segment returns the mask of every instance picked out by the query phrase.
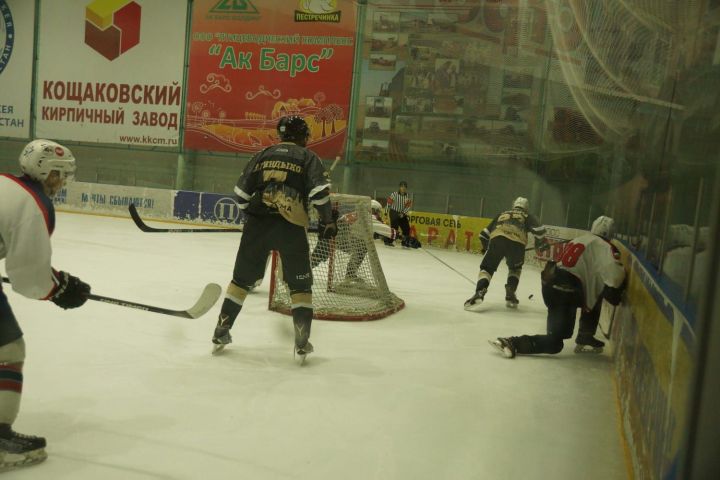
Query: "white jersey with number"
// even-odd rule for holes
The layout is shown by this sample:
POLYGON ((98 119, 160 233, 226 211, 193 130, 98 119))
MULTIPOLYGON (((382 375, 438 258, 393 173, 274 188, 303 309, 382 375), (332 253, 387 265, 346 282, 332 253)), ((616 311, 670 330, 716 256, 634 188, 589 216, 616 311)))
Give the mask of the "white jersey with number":
POLYGON ((612 287, 620 287, 625 277, 625 271, 619 260, 620 256, 618 251, 612 244, 601 237, 593 234, 586 234, 569 241, 557 266, 567 271, 580 280, 584 293, 585 309, 592 309, 600 298, 605 285, 612 287))

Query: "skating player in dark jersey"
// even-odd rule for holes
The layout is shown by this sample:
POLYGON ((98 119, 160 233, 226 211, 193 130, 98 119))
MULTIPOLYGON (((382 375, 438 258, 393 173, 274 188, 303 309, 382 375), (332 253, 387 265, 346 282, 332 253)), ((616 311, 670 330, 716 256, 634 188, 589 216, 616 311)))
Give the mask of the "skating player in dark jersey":
POLYGON ((212 340, 216 354, 232 341, 230 331, 241 309, 249 290, 264 274, 267 256, 271 250, 278 251, 282 262, 283 278, 290 290, 295 331, 295 353, 304 361, 306 355, 314 350, 309 340, 313 313, 312 294, 312 276, 306 228, 309 224, 309 206, 316 208, 319 215, 319 238, 333 238, 337 231, 330 204, 330 186, 329 175, 318 156, 305 147, 311 132, 307 124, 300 116, 287 116, 278 120, 277 131, 281 142, 257 153, 247 165, 234 190, 241 209, 246 212, 248 219, 244 227, 231 282, 228 287, 212 340))
POLYGON ((528 233, 532 233, 536 238, 536 243, 541 249, 544 242, 545 229, 534 216, 529 213, 529 203, 526 198, 518 197, 513 204, 513 208, 498 215, 480 234, 480 239, 485 254, 481 263, 479 277, 474 295, 464 303, 465 310, 478 311, 490 284, 492 278, 501 260, 505 258, 509 270, 506 286, 506 305, 511 308, 516 308, 519 303, 516 294, 517 289, 524 262, 528 233))

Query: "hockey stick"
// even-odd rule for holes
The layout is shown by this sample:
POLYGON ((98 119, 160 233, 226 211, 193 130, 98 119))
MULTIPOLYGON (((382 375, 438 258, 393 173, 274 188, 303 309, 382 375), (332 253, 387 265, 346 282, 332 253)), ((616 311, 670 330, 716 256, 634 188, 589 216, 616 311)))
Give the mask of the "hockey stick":
POLYGON ((476 285, 476 282, 467 277, 463 274, 433 254, 428 250, 425 248, 421 249, 429 254, 432 257, 462 277, 470 282, 471 284, 476 285))
POLYGON ((332 173, 337 164, 340 160, 340 156, 336 156, 334 161, 331 165, 328 171, 330 173, 332 173))
MULTIPOLYGON (((558 245, 570 242, 573 240, 571 239, 568 239, 557 242, 552 243, 554 244, 548 244, 547 250, 548 249, 554 245, 558 245)), ((526 252, 529 251, 535 250, 536 248, 534 245, 533 247, 529 247, 525 249, 526 252)))
MULTIPOLYGON (((222 288, 217 284, 211 283, 206 285, 200 297, 193 306, 186 310, 174 310, 153 306, 143 304, 94 294, 89 294, 88 299, 109 304, 167 315, 185 318, 196 319, 208 312, 214 305, 217 301, 222 293, 222 288)), ((8 278, 2 276, 2 281, 6 283, 10 283, 8 278)))
POLYGON ((242 230, 238 228, 156 228, 148 226, 140 217, 134 204, 131 203, 128 208, 130 214, 137 227, 144 232, 151 233, 219 233, 238 232, 242 232, 242 230))
POLYGON ((605 338, 609 340, 612 332, 612 328, 614 321, 617 308, 617 306, 613 306, 613 312, 612 312, 610 321, 608 327, 607 332, 605 332, 602 328, 602 327, 598 322, 599 329, 605 338))

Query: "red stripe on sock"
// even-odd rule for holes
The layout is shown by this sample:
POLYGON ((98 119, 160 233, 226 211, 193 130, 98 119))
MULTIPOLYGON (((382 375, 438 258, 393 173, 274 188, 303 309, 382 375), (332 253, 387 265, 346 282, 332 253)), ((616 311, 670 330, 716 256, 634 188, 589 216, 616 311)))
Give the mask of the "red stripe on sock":
POLYGON ((0 380, 0 392, 5 391, 12 391, 18 393, 22 393, 22 387, 23 383, 11 380, 0 380))

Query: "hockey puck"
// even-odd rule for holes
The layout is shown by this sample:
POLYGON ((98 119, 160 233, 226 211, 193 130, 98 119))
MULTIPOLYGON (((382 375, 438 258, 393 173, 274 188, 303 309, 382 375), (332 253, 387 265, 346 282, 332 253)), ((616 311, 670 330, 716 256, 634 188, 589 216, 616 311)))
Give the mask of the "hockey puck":
POLYGON ((528 299, 532 299, 534 295, 532 294, 530 294, 528 298, 528 299))

